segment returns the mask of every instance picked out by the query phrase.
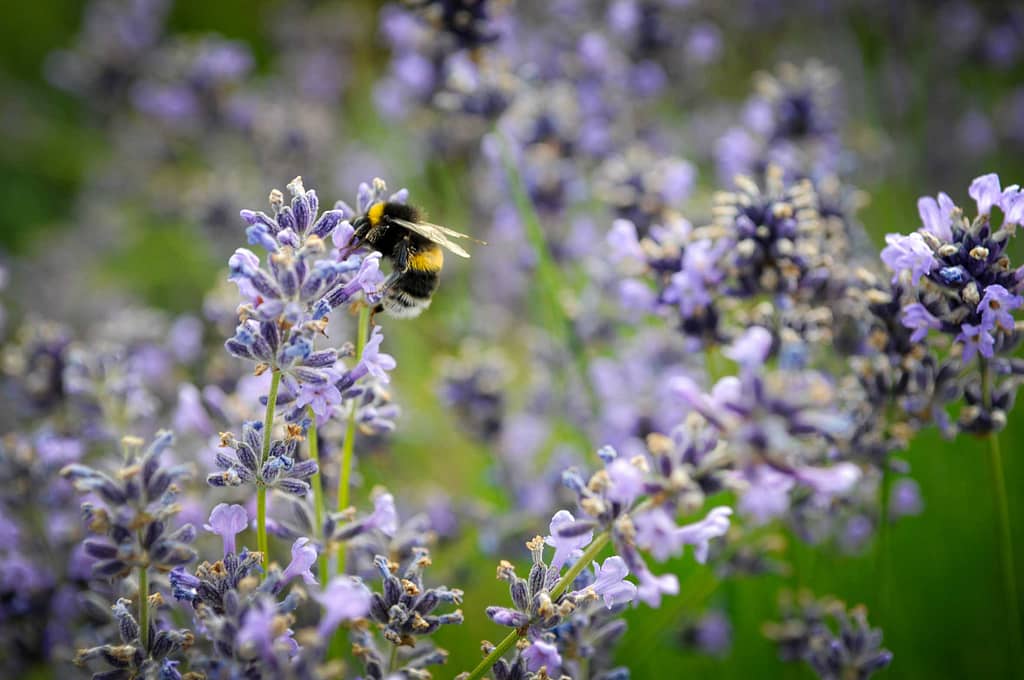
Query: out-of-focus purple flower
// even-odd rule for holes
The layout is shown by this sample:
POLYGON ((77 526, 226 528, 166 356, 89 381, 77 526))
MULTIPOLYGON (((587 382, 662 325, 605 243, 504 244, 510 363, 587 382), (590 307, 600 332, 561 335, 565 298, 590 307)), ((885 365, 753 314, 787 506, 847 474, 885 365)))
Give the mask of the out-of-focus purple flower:
POLYGON ((198 388, 188 382, 179 386, 177 406, 173 418, 174 431, 180 434, 193 433, 209 435, 214 433, 214 428, 202 403, 202 397, 198 388))
POLYGON ((607 467, 610 485, 606 496, 628 508, 643 491, 644 474, 637 466, 621 457, 616 457, 607 467))
POLYGON ((758 465, 745 470, 744 477, 749 485, 740 498, 738 507, 743 514, 753 519, 755 524, 763 524, 785 513, 789 506, 789 493, 795 484, 794 479, 789 475, 784 474, 766 465, 758 465))
POLYGON ((715 24, 708 22, 702 22, 693 26, 687 38, 686 47, 686 53, 690 60, 699 64, 709 64, 717 59, 722 49, 722 33, 715 24))
POLYGON ((371 593, 359 579, 349 576, 341 575, 331 580, 323 591, 312 595, 325 609, 319 625, 318 632, 322 639, 329 639, 341 622, 363 618, 368 614, 372 597, 371 593))
POLYGON ((558 678, 562 662, 562 658, 555 645, 538 639, 533 641, 529 647, 522 652, 522 656, 527 664, 527 668, 532 672, 538 672, 542 667, 546 668, 547 674, 558 678))
POLYGON ((695 549, 695 560, 702 565, 706 562, 709 550, 709 544, 711 539, 725 535, 729 528, 732 509, 726 506, 720 506, 712 509, 704 519, 692 524, 680 527, 675 534, 682 543, 693 545, 695 549))
POLYGON ((274 639, 274 620, 276 616, 276 611, 272 601, 266 598, 262 598, 245 612, 242 624, 237 633, 237 641, 240 646, 248 646, 264 657, 273 658, 272 648, 274 639))
POLYGON ((374 511, 365 521, 365 525, 367 529, 377 529, 389 537, 393 537, 396 533, 398 529, 398 516, 393 495, 389 493, 380 493, 374 499, 374 511))
POLYGON ((598 596, 602 597, 606 605, 609 609, 618 604, 631 602, 636 598, 637 590, 635 585, 625 580, 630 571, 622 557, 613 556, 606 559, 599 567, 596 561, 593 565, 596 576, 595 581, 590 586, 598 596))
POLYGON ((920 514, 923 509, 923 501, 918 483, 912 479, 906 478, 898 481, 893 485, 890 508, 890 517, 895 518, 920 514))
POLYGON ((39 435, 35 443, 37 452, 41 460, 48 465, 59 466, 80 460, 85 451, 84 445, 81 440, 69 437, 62 437, 50 432, 39 435))
POLYGON ((963 353, 962 357, 964 364, 972 361, 978 353, 988 359, 993 357, 995 340, 991 334, 980 325, 961 324, 961 331, 955 339, 963 344, 963 353))
POLYGON ((881 252, 881 258, 894 274, 892 282, 896 282, 903 271, 911 271, 912 285, 917 286, 921 277, 927 274, 938 266, 939 262, 935 258, 931 249, 919 233, 915 232, 909 235, 895 234, 887 234, 885 238, 887 245, 881 252))
POLYGON ((626 260, 636 263, 643 263, 645 259, 644 253, 640 244, 636 227, 631 221, 623 219, 615 219, 608 233, 606 239, 609 249, 609 257, 614 262, 620 262, 626 260))
POLYGON ((642 570, 636 574, 638 581, 637 598, 651 607, 656 609, 661 603, 662 595, 674 595, 679 593, 679 585, 677 575, 669 573, 657 576, 647 570, 642 570))
POLYGON ((299 537, 294 543, 291 550, 292 560, 282 573, 280 583, 285 584, 297 576, 301 576, 308 585, 317 585, 317 580, 311 570, 317 559, 317 550, 308 537, 299 537))
POLYGON ((769 331, 759 326, 754 326, 749 328, 727 348, 722 352, 725 356, 736 362, 745 370, 755 370, 764 364, 771 350, 773 339, 769 331))
POLYGON ((861 471, 855 464, 848 462, 841 462, 828 467, 799 467, 794 472, 794 477, 801 482, 812 488, 817 496, 822 499, 828 499, 848 493, 861 477, 861 471))
POLYGON ((588 531, 582 534, 564 537, 559 535, 559 531, 572 525, 576 521, 573 515, 567 510, 559 510, 552 518, 549 525, 550 534, 546 537, 545 542, 556 549, 550 564, 551 568, 557 571, 572 557, 574 552, 583 549, 592 541, 594 531, 588 531))
POLYGON ((636 542, 639 547, 649 551, 656 560, 662 561, 679 554, 684 545, 689 544, 695 546, 695 559, 702 564, 707 560, 710 539, 724 535, 727 531, 730 523, 729 517, 732 513, 732 509, 724 506, 713 508, 703 520, 681 527, 677 527, 672 517, 662 506, 633 517, 636 528, 636 542))
POLYGON ((921 303, 912 303, 903 308, 901 316, 901 322, 903 326, 914 331, 911 335, 910 341, 915 343, 924 340, 930 330, 936 330, 941 329, 942 325, 940 320, 929 312, 927 308, 921 303))
POLYGON ((723 656, 727 654, 732 644, 732 627, 728 618, 722 611, 714 610, 709 612, 698 622, 696 630, 696 642, 701 651, 712 656, 723 656))
POLYGON ((211 512, 208 523, 203 528, 212 533, 216 533, 222 537, 225 554, 236 553, 236 534, 246 529, 248 525, 248 514, 243 506, 235 504, 219 503, 211 512))

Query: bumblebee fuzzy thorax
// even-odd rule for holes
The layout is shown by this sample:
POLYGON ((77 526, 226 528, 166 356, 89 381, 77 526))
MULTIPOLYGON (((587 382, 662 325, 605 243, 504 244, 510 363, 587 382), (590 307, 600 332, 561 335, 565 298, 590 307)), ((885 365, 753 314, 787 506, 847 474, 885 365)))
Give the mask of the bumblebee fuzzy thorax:
POLYGON ((384 213, 386 203, 380 201, 370 206, 366 213, 366 217, 372 227, 377 227, 379 224, 384 213))

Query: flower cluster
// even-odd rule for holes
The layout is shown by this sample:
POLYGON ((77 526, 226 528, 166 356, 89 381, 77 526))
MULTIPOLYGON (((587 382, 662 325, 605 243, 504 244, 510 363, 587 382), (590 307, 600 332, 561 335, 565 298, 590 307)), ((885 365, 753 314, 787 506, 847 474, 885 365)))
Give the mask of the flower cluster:
POLYGON ((802 591, 796 599, 789 592, 782 595, 782 621, 764 624, 764 634, 778 645, 780 657, 786 661, 804 660, 822 680, 839 680, 843 678, 865 679, 888 666, 894 657, 890 651, 882 648, 882 631, 871 628, 867 621, 867 611, 862 605, 849 611, 843 603, 832 598, 816 599, 807 591, 802 591), (829 618, 835 621, 835 627, 829 625, 829 618))
POLYGON ((961 413, 961 426, 968 431, 986 433, 1004 428, 1007 414, 1012 405, 1024 366, 1009 356, 1020 341, 1013 312, 1024 305, 1024 281, 1019 270, 1013 268, 1006 249, 1018 226, 1024 219, 1024 195, 1016 185, 1002 189, 997 175, 991 174, 975 178, 968 192, 977 203, 977 215, 970 221, 944 192, 936 198, 922 197, 918 203, 922 226, 910 235, 889 234, 880 257, 893 274, 893 285, 899 284, 900 322, 911 331, 910 343, 922 343, 930 338, 933 331, 948 339, 966 365, 978 358, 981 367, 964 386, 965 407, 961 413), (1001 210, 1002 220, 997 227, 992 208, 1001 210))
POLYGON ((263 423, 258 422, 248 422, 243 425, 242 438, 237 440, 232 433, 223 433, 221 440, 221 448, 217 453, 216 464, 223 472, 209 474, 206 483, 216 487, 234 487, 246 484, 263 486, 276 489, 284 493, 300 496, 306 495, 311 490, 307 480, 318 472, 318 464, 314 460, 296 460, 300 438, 297 426, 289 426, 290 432, 286 439, 273 441, 264 449, 263 423), (228 449, 233 449, 234 453, 229 453, 228 449), (266 456, 261 455, 266 450, 266 456))

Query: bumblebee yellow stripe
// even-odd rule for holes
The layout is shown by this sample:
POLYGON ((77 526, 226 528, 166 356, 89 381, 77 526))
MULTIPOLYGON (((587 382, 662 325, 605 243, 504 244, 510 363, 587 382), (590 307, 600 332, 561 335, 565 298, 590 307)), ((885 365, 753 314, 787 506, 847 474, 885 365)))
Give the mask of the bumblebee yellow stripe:
POLYGON ((371 205, 367 212, 367 218, 372 226, 376 227, 379 223, 384 211, 385 203, 383 202, 378 202, 372 205, 371 205))
POLYGON ((418 253, 409 258, 409 265, 411 269, 420 271, 431 272, 436 272, 442 269, 444 258, 443 252, 441 248, 436 246, 427 250, 418 253))

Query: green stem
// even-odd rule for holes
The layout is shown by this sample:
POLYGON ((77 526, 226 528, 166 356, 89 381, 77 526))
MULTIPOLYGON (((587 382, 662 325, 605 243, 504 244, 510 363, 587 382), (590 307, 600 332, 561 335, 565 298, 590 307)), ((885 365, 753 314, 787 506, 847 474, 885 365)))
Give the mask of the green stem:
POLYGON ((140 640, 144 649, 148 649, 149 625, 149 606, 148 597, 149 593, 148 578, 148 566, 140 566, 138 577, 138 592, 139 596, 138 621, 140 628, 140 640))
POLYGON ((1021 625, 1010 519, 1005 479, 1000 448, 997 434, 993 432, 989 435, 990 451, 990 465, 992 472, 998 515, 1001 560, 1004 579, 1005 598, 1007 602, 1009 620, 1009 631, 1011 636, 1012 662, 1016 667, 1020 655, 1021 633, 1021 625))
MULTIPOLYGON (((556 600, 575 580, 584 568, 588 567, 610 540, 610 532, 606 531, 598 535, 586 550, 580 559, 576 561, 562 577, 550 592, 551 599, 556 600)), ((514 630, 505 637, 469 674, 464 680, 480 680, 508 650, 514 646, 521 635, 520 630, 514 630)))
POLYGON ((388 673, 394 674, 396 669, 399 645, 393 645, 390 654, 388 668, 388 673))
POLYGON ((888 562, 890 522, 889 516, 891 501, 891 484, 889 463, 887 459, 883 464, 880 493, 880 508, 877 564, 880 587, 880 608, 884 611, 888 610, 888 562))
MULTIPOLYGON (((348 508, 355 435, 357 413, 354 403, 348 419, 343 445, 338 493, 338 511, 342 511, 348 508)), ((356 361, 361 360, 364 351, 369 331, 370 306, 363 306, 359 312, 356 345, 356 361)), ((342 575, 345 571, 346 559, 346 553, 344 547, 339 551, 337 573, 342 575)))
MULTIPOLYGON (((272 377, 265 414, 263 433, 263 442, 260 460, 261 469, 269 454, 272 430, 281 375, 279 369, 273 369, 272 377)), ((257 489, 257 537, 258 549, 262 554, 262 563, 265 569, 269 561, 269 544, 266 529, 266 486, 259 482, 257 489)))
MULTIPOLYGON (((323 528, 323 516, 326 505, 320 468, 317 422, 316 416, 310 405, 307 409, 311 423, 307 433, 310 459, 317 463, 318 471, 311 479, 314 497, 313 502, 314 507, 315 527, 314 531, 318 535, 322 534, 323 528)), ((321 583, 326 585, 328 578, 328 563, 327 556, 322 554, 318 561, 319 574, 321 583)))

